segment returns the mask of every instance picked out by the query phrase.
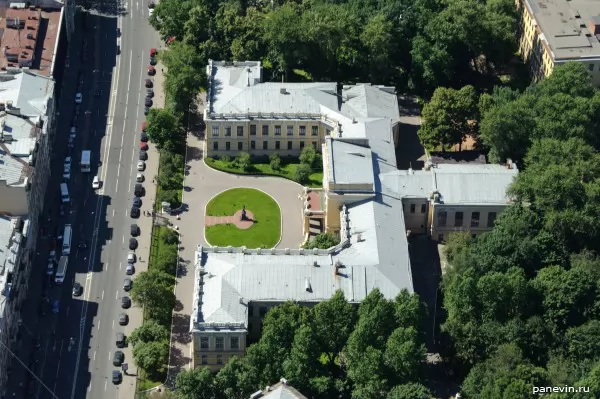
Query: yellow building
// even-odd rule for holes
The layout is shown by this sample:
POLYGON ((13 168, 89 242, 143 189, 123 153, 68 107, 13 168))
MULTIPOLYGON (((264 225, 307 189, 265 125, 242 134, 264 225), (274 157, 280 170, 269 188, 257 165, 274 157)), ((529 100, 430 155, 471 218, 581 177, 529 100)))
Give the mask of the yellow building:
POLYGON ((521 56, 528 66, 529 72, 533 79, 538 80, 551 74, 555 65, 573 61, 585 63, 588 67, 595 85, 600 87, 600 43, 598 39, 600 32, 600 3, 596 0, 516 0, 516 5, 520 13, 520 31, 519 48, 521 56))

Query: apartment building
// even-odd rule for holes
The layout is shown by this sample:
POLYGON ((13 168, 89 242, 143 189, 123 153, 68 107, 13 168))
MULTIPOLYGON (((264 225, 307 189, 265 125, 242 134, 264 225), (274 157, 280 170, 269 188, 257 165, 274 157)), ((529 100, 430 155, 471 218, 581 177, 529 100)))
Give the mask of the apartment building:
MULTIPOLYGON (((206 154, 211 157, 230 156, 234 157, 243 151, 253 156, 267 156, 274 152, 283 157, 288 156, 297 157, 305 147, 311 146, 320 152, 324 138, 329 135, 338 128, 341 108, 343 117, 364 117, 378 113, 379 109, 372 109, 378 106, 391 110, 398 110, 394 96, 387 96, 369 108, 366 102, 366 97, 374 93, 370 99, 372 103, 378 100, 379 92, 394 93, 394 88, 364 84, 349 86, 339 89, 337 84, 332 82, 292 83, 262 82, 262 64, 256 61, 236 62, 222 62, 210 60, 206 71, 209 81, 209 88, 204 116, 206 127, 206 154)), ((400 114, 395 116, 396 134, 400 114)))
POLYGON ((13 352, 16 350, 19 336, 18 330, 20 317, 20 307, 25 297, 27 282, 27 270, 25 269, 26 259, 28 255, 27 236, 29 222, 19 217, 12 217, 5 215, 0 215, 0 347, 0 371, 0 389, 4 388, 9 377, 9 366, 13 360, 7 347, 13 352))
POLYGON ((597 0, 515 0, 517 8, 520 14, 520 30, 519 49, 523 60, 527 63, 530 74, 534 79, 538 80, 550 75, 556 65, 572 61, 582 62, 587 65, 595 85, 600 87, 600 8, 597 0))

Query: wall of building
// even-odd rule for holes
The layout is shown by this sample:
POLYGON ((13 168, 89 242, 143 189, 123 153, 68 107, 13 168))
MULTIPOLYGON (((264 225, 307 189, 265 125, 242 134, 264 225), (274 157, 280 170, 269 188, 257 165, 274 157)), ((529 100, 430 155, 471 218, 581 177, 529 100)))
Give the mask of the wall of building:
POLYGON ((474 235, 477 235, 489 231, 493 228, 495 219, 508 205, 459 205, 433 204, 430 221, 430 234, 433 240, 443 241, 447 239, 450 233, 460 231, 467 231, 474 235))
POLYGON ((287 119, 265 120, 215 120, 207 119, 206 124, 206 142, 207 156, 214 157, 228 156, 235 157, 242 151, 254 156, 267 156, 275 152, 282 157, 291 156, 298 157, 304 147, 312 146, 320 153, 324 137, 329 131, 330 127, 319 120, 297 120, 287 119))
POLYGON ((427 223, 429 207, 429 202, 428 198, 404 198, 402 200, 404 217, 406 229, 410 230, 411 234, 426 234, 428 230, 427 227, 427 223))
POLYGON ((0 212, 12 215, 26 215, 28 212, 28 195, 25 187, 21 187, 7 186, 5 181, 0 181, 0 197, 2 200, 0 203, 0 212))
POLYGON ((196 332, 193 334, 194 366, 199 367, 207 366, 213 369, 218 369, 224 365, 233 356, 243 356, 246 348, 246 335, 245 331, 238 331, 225 330, 221 331, 212 331, 196 332), (231 344, 235 344, 235 340, 237 340, 237 349, 231 344), (204 347, 208 342, 208 348, 204 347))

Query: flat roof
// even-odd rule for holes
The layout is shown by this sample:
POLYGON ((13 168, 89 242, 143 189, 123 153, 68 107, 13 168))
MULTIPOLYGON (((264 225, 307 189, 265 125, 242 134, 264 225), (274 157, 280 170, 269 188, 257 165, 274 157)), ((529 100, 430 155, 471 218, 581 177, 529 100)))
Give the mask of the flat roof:
POLYGON ((21 233, 16 230, 19 226, 20 218, 0 214, 0 319, 4 317, 4 309, 14 283, 14 271, 17 266, 18 256, 23 238, 21 233))
POLYGON ((589 59, 600 59, 600 43, 598 37, 591 32, 589 26, 595 22, 600 14, 600 0, 525 0, 526 5, 532 14, 542 32, 541 39, 546 41, 552 52, 551 56, 556 61, 563 61, 589 59))

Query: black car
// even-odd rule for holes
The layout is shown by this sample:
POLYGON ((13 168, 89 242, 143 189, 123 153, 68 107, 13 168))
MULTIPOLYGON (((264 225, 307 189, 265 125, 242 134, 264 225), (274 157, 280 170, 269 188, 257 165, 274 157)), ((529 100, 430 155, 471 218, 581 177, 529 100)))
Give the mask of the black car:
POLYGON ((149 107, 145 107, 144 110, 144 115, 148 115, 149 113, 150 108, 149 107))
POLYGON ((137 183, 134 187, 134 195, 138 197, 142 197, 144 195, 145 191, 143 185, 139 183, 137 183))
POLYGON ((73 286, 72 292, 73 296, 79 296, 81 295, 83 291, 83 287, 77 282, 75 282, 73 286))
POLYGON ((112 375, 112 380, 113 384, 120 384, 122 380, 122 373, 118 370, 113 370, 112 375))
POLYGON ((140 230, 138 225, 136 224, 131 224, 130 228, 130 232, 131 236, 136 237, 140 235, 140 230))
POLYGON ((151 66, 155 66, 157 63, 157 61, 155 57, 150 57, 150 58, 149 62, 151 66))
POLYGON ((142 206, 142 202, 141 198, 137 197, 134 197, 133 200, 133 206, 137 207, 141 207, 142 206))
POLYGON ((147 152, 143 150, 140 150, 139 153, 139 160, 146 161, 148 159, 147 152))
POLYGON ((131 307, 131 301, 129 297, 125 296, 122 298, 121 304, 122 308, 127 309, 131 307))
POLYGON ((147 134, 145 133, 141 133, 140 140, 142 142, 148 142, 149 140, 149 138, 147 134))
POLYGON ((115 351, 113 355, 113 365, 119 367, 121 366, 124 361, 124 353, 121 351, 115 351))
POLYGON ((122 326, 127 325, 129 320, 128 315, 125 313, 121 313, 119 316, 119 324, 122 326))
POLYGON ((147 90, 147 97, 151 97, 150 98, 154 97, 154 93, 153 89, 149 88, 147 90))
POLYGON ((137 249, 138 245, 138 243, 136 239, 134 238, 130 238, 129 241, 129 248, 130 250, 134 250, 137 249))
POLYGON ((145 100, 145 106, 148 107, 152 107, 153 103, 152 99, 150 97, 146 97, 145 100))
POLYGON ((133 218, 139 218, 140 214, 140 208, 133 206, 130 211, 130 216, 133 218))
POLYGON ((151 79, 145 79, 145 87, 147 88, 151 88, 153 87, 153 83, 151 79))

